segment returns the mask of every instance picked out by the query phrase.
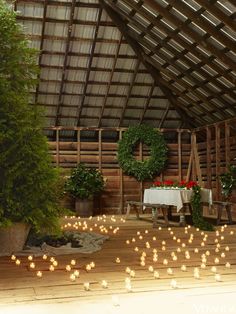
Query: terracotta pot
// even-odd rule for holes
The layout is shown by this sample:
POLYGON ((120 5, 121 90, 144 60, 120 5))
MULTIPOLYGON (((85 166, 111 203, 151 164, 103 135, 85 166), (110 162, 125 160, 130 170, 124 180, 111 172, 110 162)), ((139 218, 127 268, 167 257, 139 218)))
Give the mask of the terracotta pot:
POLYGON ((0 228, 0 254, 4 254, 6 255, 14 253, 12 252, 17 252, 22 250, 26 241, 27 238, 30 230, 30 226, 28 224, 22 223, 15 223, 9 227, 0 228))
POLYGON ((94 203, 93 199, 76 199, 75 204, 75 208, 77 216, 84 217, 89 217, 93 215, 93 211, 94 203))

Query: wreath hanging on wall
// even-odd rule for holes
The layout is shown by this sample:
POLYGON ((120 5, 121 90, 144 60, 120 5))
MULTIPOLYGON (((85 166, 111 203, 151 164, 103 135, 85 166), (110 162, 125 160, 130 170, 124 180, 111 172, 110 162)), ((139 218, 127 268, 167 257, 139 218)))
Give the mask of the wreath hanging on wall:
POLYGON ((149 126, 145 125, 140 125, 138 126, 131 127, 123 134, 123 138, 119 141, 118 146, 118 161, 120 166, 127 175, 133 176, 139 181, 143 181, 146 179, 151 179, 162 170, 165 165, 167 158, 167 147, 164 139, 162 134, 158 131, 149 126), (150 147, 150 157, 143 161, 136 160, 134 156, 134 151, 137 146, 141 142, 145 144, 150 147))

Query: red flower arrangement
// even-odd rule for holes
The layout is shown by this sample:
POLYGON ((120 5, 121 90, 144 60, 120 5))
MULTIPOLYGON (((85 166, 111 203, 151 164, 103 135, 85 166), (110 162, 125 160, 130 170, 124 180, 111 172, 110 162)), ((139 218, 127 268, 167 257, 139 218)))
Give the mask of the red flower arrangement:
POLYGON ((198 183, 194 181, 191 181, 187 182, 184 180, 183 180, 179 182, 175 182, 172 180, 166 180, 162 182, 160 181, 155 181, 153 184, 154 187, 166 187, 171 188, 169 187, 177 188, 181 188, 192 189, 193 187, 198 185, 198 183))

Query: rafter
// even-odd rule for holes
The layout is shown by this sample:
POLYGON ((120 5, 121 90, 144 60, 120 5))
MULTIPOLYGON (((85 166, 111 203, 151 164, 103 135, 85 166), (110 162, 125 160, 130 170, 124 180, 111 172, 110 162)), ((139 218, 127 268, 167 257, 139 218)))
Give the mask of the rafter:
MULTIPOLYGON (((168 46, 160 42, 156 47, 152 44, 150 44, 147 40, 143 39, 143 36, 133 33, 132 37, 136 38, 140 42, 151 51, 152 51, 153 55, 156 54, 165 61, 168 65, 164 65, 158 70, 165 71, 167 75, 169 75, 175 81, 179 81, 180 84, 195 95, 199 99, 210 107, 216 109, 218 108, 213 103, 209 102, 208 98, 203 95, 197 91, 197 88, 200 87, 204 90, 210 95, 213 92, 209 88, 204 86, 193 76, 191 76, 188 70, 183 72, 181 67, 175 62, 175 56, 173 60, 169 58, 163 53, 158 49, 164 46, 168 46), (170 71, 163 69, 170 65, 171 65, 177 69, 181 74, 177 75, 174 78, 170 71), (179 79, 185 76, 195 83, 195 87, 179 79)), ((138 22, 133 19, 118 8, 114 8, 118 13, 123 15, 132 24, 139 28, 143 32, 145 32, 151 36, 157 41, 160 41, 155 34, 151 33, 150 29, 148 29, 143 26, 138 22)), ((224 112, 222 112, 222 118, 228 118, 228 115, 224 115, 224 112)), ((225 101, 222 99, 221 101, 224 105, 225 101)), ((123 1, 127 3, 127 1, 123 1)), ((228 107, 230 106, 228 103, 228 107)), ((235 112, 236 114, 236 109, 235 112)))
POLYGON ((88 64, 88 68, 84 85, 82 96, 82 98, 78 107, 77 118, 77 126, 79 126, 81 113, 84 105, 86 95, 87 85, 88 87, 89 78, 91 70, 92 63, 94 55, 94 52, 96 44, 97 37, 101 19, 102 12, 102 8, 99 8, 99 11, 96 26, 95 31, 94 38, 91 50, 91 52, 88 64))
POLYGON ((187 25, 183 22, 156 2, 157 1, 151 0, 145 0, 144 5, 147 4, 157 12, 167 19, 168 21, 184 32, 189 36, 204 49, 208 50, 210 52, 214 55, 225 64, 229 68, 236 71, 236 64, 225 54, 221 51, 217 49, 211 44, 208 42, 203 40, 202 36, 200 36, 197 32, 193 30, 187 25))
POLYGON ((231 70, 227 70, 223 69, 215 63, 211 62, 216 58, 212 56, 208 58, 202 54, 199 50, 195 49, 195 44, 192 45, 188 43, 181 38, 176 31, 171 30, 164 25, 164 24, 159 21, 159 16, 155 18, 147 11, 139 5, 133 2, 129 2, 129 0, 124 0, 122 1, 128 4, 128 5, 137 11, 137 12, 148 20, 158 29, 162 31, 167 34, 168 37, 163 40, 163 41, 172 39, 176 41, 179 45, 186 49, 178 53, 184 55, 189 52, 191 52, 194 56, 200 60, 202 61, 196 65, 199 68, 205 64, 207 65, 220 75, 224 77, 228 80, 233 84, 235 84, 235 79, 230 76, 229 74, 231 70))
POLYGON ((98 122, 98 127, 102 126, 101 125, 102 118, 106 104, 110 89, 112 81, 116 66, 117 60, 119 53, 122 41, 122 34, 121 34, 119 42, 117 46, 116 52, 113 64, 112 69, 110 73, 108 84, 107 91, 105 96, 103 100, 101 111, 101 113, 98 122))
POLYGON ((184 110, 172 93, 165 85, 162 85, 166 83, 165 82, 159 75, 159 73, 157 73, 157 69, 147 62, 144 51, 142 49, 134 39, 128 35, 128 29, 127 27, 120 18, 120 16, 109 6, 102 0, 99 0, 99 1, 101 5, 108 14, 113 21, 117 26, 125 38, 137 55, 140 60, 148 70, 152 76, 156 85, 160 87, 163 92, 167 97, 177 111, 180 115, 183 120, 185 121, 186 125, 194 125, 194 123, 193 118, 188 115, 184 110))
POLYGON ((70 46, 71 37, 72 29, 73 25, 74 15, 76 0, 72 0, 71 5, 70 12, 70 16, 68 24, 67 38, 66 43, 65 50, 64 61, 63 65, 61 82, 60 87, 59 96, 56 114, 56 119, 55 126, 58 126, 60 121, 60 111, 63 100, 63 91, 65 80, 67 68, 68 55, 70 46))
POLYGON ((164 112, 160 122, 159 124, 159 128, 162 128, 163 126, 163 124, 166 118, 170 108, 170 104, 168 104, 164 112))
POLYGON ((129 88, 127 93, 126 96, 125 102, 123 106, 119 122, 119 127, 121 127, 124 117, 126 109, 127 109, 128 104, 132 91, 132 87, 133 89, 134 84, 138 71, 141 61, 138 59, 136 64, 135 67, 131 80, 129 84, 129 88))
POLYGON ((150 89, 147 100, 146 100, 143 111, 140 117, 139 123, 142 124, 145 114, 149 106, 151 99, 153 95, 154 88, 156 87, 155 84, 155 83, 154 81, 150 89))

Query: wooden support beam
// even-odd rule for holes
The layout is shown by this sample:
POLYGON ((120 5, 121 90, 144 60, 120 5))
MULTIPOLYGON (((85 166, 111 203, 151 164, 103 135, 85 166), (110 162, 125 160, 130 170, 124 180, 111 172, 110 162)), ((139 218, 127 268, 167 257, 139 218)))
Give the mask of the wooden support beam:
POLYGON ((212 128, 208 127, 206 129, 207 134, 206 143, 207 147, 206 148, 207 167, 207 188, 212 188, 212 173, 211 156, 211 129, 212 128))
POLYGON ((227 168, 231 161, 230 160, 230 127, 229 122, 225 121, 224 126, 225 128, 225 170, 227 170, 226 168, 227 168))
MULTIPOLYGON (((124 212, 124 184, 123 171, 121 167, 119 169, 119 182, 120 198, 120 204, 118 214, 123 214, 124 212)), ((120 130, 119 133, 119 140, 123 139, 122 138, 122 130, 120 130)))
POLYGON ((59 96, 56 114, 56 119, 55 124, 56 126, 60 124, 60 112, 61 106, 63 102, 63 91, 65 82, 67 67, 68 56, 70 45, 72 29, 73 25, 74 15, 76 0, 72 0, 71 5, 70 12, 70 16, 68 24, 68 29, 66 42, 65 46, 64 63, 63 62, 62 76, 60 85, 59 96))
POLYGON ((81 158, 81 141, 80 137, 81 137, 80 129, 79 129, 75 132, 77 132, 77 162, 79 165, 81 158))
POLYGON ((196 133, 194 131, 192 134, 192 139, 193 155, 193 167, 195 168, 196 172, 196 178, 200 185, 201 187, 202 185, 202 176, 200 164, 200 159, 199 159, 197 143, 196 137, 196 133))
POLYGON ((219 176, 221 173, 221 169, 220 162, 221 164, 220 149, 220 128, 219 124, 216 124, 215 127, 215 152, 216 170, 216 196, 219 201, 221 198, 220 189, 220 185, 219 176))
POLYGON ((102 169, 102 130, 99 130, 98 133, 98 145, 99 161, 99 171, 103 170, 102 169))
POLYGON ((56 165, 59 166, 60 162, 60 145, 59 147, 60 143, 59 145, 60 141, 60 131, 58 128, 56 131, 56 165))
POLYGON ((78 118, 77 122, 77 126, 79 126, 80 122, 81 113, 84 106, 85 99, 86 95, 87 88, 89 80, 89 78, 91 70, 92 63, 94 55, 95 48, 98 34, 98 32, 101 20, 102 13, 102 9, 100 6, 99 10, 96 25, 94 37, 89 60, 88 65, 88 69, 86 75, 82 96, 82 98, 78 106, 77 116, 78 118))
POLYGON ((126 97, 122 110, 119 122, 119 127, 121 127, 124 117, 126 108, 127 108, 130 96, 131 96, 132 90, 138 71, 141 61, 139 60, 137 60, 135 67, 130 83, 129 82, 129 87, 128 91, 126 95, 126 97))
POLYGON ((145 114, 148 108, 152 97, 153 97, 153 92, 155 87, 155 83, 154 81, 151 87, 149 92, 148 97, 145 102, 143 111, 141 115, 140 114, 140 118, 139 123, 142 124, 145 114))
POLYGON ((165 120, 170 109, 170 105, 169 103, 164 111, 159 124, 159 128, 162 128, 163 126, 163 124, 165 120))
POLYGON ((179 181, 183 180, 182 179, 182 132, 180 131, 178 131, 178 165, 179 181))

